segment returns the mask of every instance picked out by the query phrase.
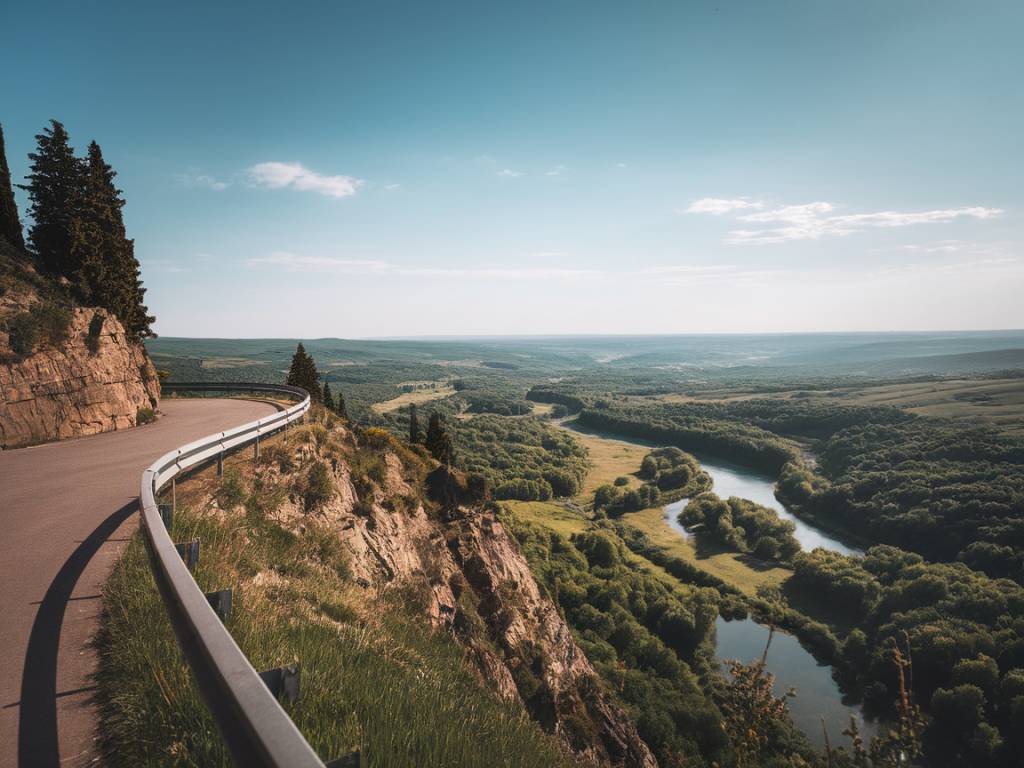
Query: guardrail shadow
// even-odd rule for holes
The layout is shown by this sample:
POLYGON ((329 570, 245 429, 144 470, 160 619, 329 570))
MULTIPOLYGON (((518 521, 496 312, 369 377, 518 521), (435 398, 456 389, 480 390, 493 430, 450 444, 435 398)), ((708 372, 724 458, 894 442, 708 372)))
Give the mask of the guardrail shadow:
POLYGON ((18 768, 59 768, 60 762, 57 715, 57 669, 61 630, 66 609, 76 585, 91 559, 122 523, 138 509, 138 502, 134 499, 108 517, 81 542, 62 566, 48 588, 41 602, 32 626, 25 658, 20 695, 18 749, 18 768))

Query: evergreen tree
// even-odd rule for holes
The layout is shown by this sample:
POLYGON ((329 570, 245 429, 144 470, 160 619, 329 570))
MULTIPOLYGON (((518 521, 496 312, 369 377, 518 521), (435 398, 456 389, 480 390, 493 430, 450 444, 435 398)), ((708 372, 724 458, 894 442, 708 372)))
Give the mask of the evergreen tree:
POLYGON ((434 412, 429 419, 425 442, 427 448, 437 461, 449 466, 454 463, 454 448, 451 438, 443 424, 440 415, 434 412))
POLYGON ((70 276, 73 271, 68 263, 72 236, 72 222, 78 215, 83 196, 84 171, 82 162, 74 156, 65 127, 59 122, 51 119, 51 125, 36 136, 37 151, 28 155, 32 163, 27 179, 29 183, 20 187, 28 192, 30 201, 29 214, 33 222, 29 232, 29 244, 41 271, 54 276, 70 276))
POLYGON ((334 399, 328 382, 325 381, 323 387, 322 402, 325 408, 330 411, 335 411, 336 408, 334 399))
POLYGON ((319 375, 312 357, 307 354, 301 341, 297 346, 286 381, 288 385, 299 387, 307 391, 313 402, 319 402, 322 394, 319 383, 319 375))
POLYGON ((414 404, 410 404, 409 413, 409 442, 413 444, 419 443, 421 439, 420 429, 416 405, 414 404))
POLYGON ((6 157, 2 125, 0 125, 0 238, 5 238, 12 245, 20 250, 24 250, 24 242, 22 228, 12 188, 10 173, 6 157))
POLYGON ((336 407, 336 412, 338 416, 347 420, 348 416, 344 396, 340 391, 337 396, 336 407))
POLYGON ((153 335, 150 326, 153 320, 142 301, 145 291, 141 284, 139 263, 134 255, 133 241, 127 238, 121 210, 125 203, 114 182, 116 172, 105 162, 99 144, 92 142, 89 147, 81 205, 72 225, 68 265, 72 271, 68 274, 82 302, 106 307, 118 317, 130 335, 142 337, 153 335))

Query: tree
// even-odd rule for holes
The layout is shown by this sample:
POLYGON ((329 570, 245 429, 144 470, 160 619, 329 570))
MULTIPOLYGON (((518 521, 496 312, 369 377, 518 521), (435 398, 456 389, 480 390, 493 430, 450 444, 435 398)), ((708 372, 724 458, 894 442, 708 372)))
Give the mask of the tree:
POLYGON ((410 404, 409 413, 409 442, 413 444, 419 443, 421 439, 420 428, 418 418, 416 405, 414 403, 410 404))
POLYGON ((319 376, 313 359, 305 352, 304 345, 300 342, 297 346, 286 381, 288 385, 302 388, 309 394, 313 402, 319 402, 322 394, 319 383, 319 376))
POLYGON ((50 126, 36 136, 37 151, 28 155, 32 162, 27 184, 19 186, 28 192, 30 203, 29 214, 33 222, 29 232, 29 244, 41 271, 54 276, 70 276, 68 262, 72 233, 72 222, 78 215, 83 196, 84 172, 83 163, 74 156, 64 125, 52 119, 50 126))
POLYGON ((339 417, 346 419, 348 419, 347 409, 343 393, 339 392, 337 396, 336 407, 336 412, 339 417))
POLYGON ((435 458, 442 463, 449 466, 454 462, 454 447, 450 437, 443 425, 440 414, 434 412, 429 419, 425 442, 426 447, 435 458))
POLYGON ((0 238, 5 238, 12 245, 19 249, 24 251, 24 242, 22 228, 12 188, 10 173, 6 157, 2 125, 0 125, 0 238))
POLYGON ((150 327, 153 320, 143 302, 145 292, 140 277, 140 266, 134 255, 134 242, 126 236, 122 212, 125 202, 114 182, 117 173, 105 162, 99 145, 94 140, 89 146, 83 185, 83 193, 78 212, 72 222, 67 274, 82 301, 106 308, 115 314, 130 335, 144 337, 153 335, 150 327))
POLYGON ((323 387, 322 401, 324 406, 327 410, 334 411, 336 407, 334 399, 328 382, 325 381, 323 387))

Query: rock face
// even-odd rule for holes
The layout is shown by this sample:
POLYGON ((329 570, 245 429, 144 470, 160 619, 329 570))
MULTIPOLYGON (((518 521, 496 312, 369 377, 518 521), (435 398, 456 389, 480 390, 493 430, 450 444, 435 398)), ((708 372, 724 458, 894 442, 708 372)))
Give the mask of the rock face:
POLYGON ((100 309, 78 308, 73 310, 66 338, 59 346, 39 349, 23 360, 0 364, 0 445, 4 448, 99 433, 134 426, 140 409, 157 407, 160 393, 158 376, 142 344, 129 339, 117 318, 100 309), (89 338, 90 325, 97 314, 102 320, 102 326, 89 338))
MULTIPOLYGON (((323 456, 311 445, 299 450, 300 464, 324 458, 332 465, 335 495, 314 514, 340 533, 355 581, 371 590, 409 589, 418 594, 422 608, 436 625, 447 627, 465 647, 485 682, 504 697, 522 700, 532 717, 561 738, 585 765, 654 767, 658 764, 628 715, 604 692, 595 671, 555 606, 538 585, 514 537, 507 532, 494 511, 447 501, 428 513, 402 472, 402 463, 396 454, 385 451, 383 480, 371 488, 353 476, 348 462, 323 456)), ((304 513, 294 501, 285 503, 278 516, 292 525, 302 524, 304 513)))

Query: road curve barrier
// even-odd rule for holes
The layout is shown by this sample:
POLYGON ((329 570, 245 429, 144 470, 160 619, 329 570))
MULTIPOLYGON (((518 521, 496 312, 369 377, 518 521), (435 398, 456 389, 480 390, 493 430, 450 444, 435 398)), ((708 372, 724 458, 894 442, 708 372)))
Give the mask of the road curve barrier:
POLYGON ((302 419, 310 407, 310 395, 301 388, 274 384, 164 383, 164 392, 255 394, 296 399, 300 401, 273 415, 195 441, 169 452, 148 467, 142 475, 139 500, 145 538, 148 545, 153 573, 179 644, 236 766, 277 768, 324 768, 324 763, 306 741, 269 686, 282 687, 288 693, 287 670, 274 670, 261 676, 249 662, 227 630, 213 604, 196 583, 184 559, 198 557, 198 546, 180 551, 171 538, 156 494, 181 473, 212 460, 222 469, 224 455, 247 445, 259 446, 260 439, 277 432, 302 419))

